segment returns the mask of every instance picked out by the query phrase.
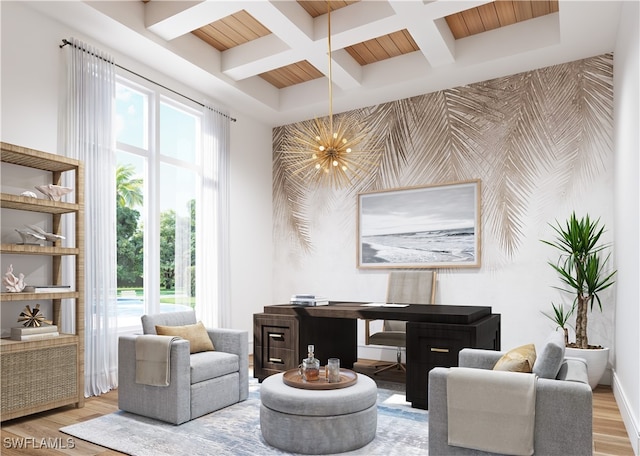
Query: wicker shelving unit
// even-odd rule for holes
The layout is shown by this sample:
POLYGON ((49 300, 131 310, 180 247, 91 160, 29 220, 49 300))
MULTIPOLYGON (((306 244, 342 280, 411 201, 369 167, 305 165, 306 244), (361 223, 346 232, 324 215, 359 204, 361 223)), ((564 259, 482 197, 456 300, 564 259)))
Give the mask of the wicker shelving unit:
POLYGON ((51 262, 51 284, 62 284, 62 258, 69 255, 75 259, 75 290, 57 293, 17 293, 1 292, 0 303, 5 306, 20 301, 51 300, 53 308, 53 321, 60 329, 62 316, 62 299, 72 299, 75 303, 75 334, 62 334, 48 339, 29 341, 17 341, 9 339, 0 339, 0 354, 1 398, 0 417, 2 421, 74 403, 78 408, 84 405, 84 230, 84 168, 82 162, 58 155, 47 153, 2 142, 0 162, 40 170, 51 175, 51 184, 60 185, 64 173, 71 172, 75 180, 74 187, 75 203, 53 201, 4 193, 0 194, 0 208, 36 212, 51 218, 54 233, 61 233, 63 215, 68 214, 75 218, 75 247, 63 247, 61 240, 49 245, 0 244, 0 253, 14 255, 34 255, 51 262))

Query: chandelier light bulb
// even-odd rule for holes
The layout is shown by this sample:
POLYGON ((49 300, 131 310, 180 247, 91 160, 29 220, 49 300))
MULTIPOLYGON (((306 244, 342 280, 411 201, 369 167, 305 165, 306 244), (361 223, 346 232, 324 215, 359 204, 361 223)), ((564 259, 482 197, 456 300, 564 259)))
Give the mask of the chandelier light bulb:
POLYGON ((313 153, 315 154, 312 154, 312 159, 315 159, 313 160, 317 159, 317 154, 313 153))
POLYGON ((346 151, 346 153, 350 153, 352 151, 351 148, 347 148, 346 151))
POLYGON ((320 146, 319 149, 320 151, 324 151, 325 149, 325 147, 324 146, 320 146))
POLYGON ((315 168, 319 170, 321 166, 320 165, 318 162, 315 166, 315 168))
POLYGON ((338 166, 338 161, 336 160, 335 159, 332 163, 334 167, 337 166, 338 166))

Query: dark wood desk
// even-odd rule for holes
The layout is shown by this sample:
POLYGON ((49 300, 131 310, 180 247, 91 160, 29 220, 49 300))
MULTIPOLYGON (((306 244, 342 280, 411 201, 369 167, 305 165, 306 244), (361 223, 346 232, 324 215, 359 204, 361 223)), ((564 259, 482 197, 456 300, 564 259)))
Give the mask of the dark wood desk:
POLYGON ((440 366, 446 367, 457 366, 458 351, 466 347, 500 350, 500 315, 491 313, 490 306, 409 305, 404 307, 368 307, 356 302, 332 302, 327 306, 310 307, 289 305, 273 305, 264 307, 264 313, 254 315, 254 376, 261 381, 269 375, 295 368, 306 355, 307 345, 314 344, 316 357, 324 364, 329 357, 340 357, 342 367, 352 368, 357 359, 357 320, 362 319, 407 321, 407 399, 414 407, 427 408, 428 373, 433 367, 440 366))

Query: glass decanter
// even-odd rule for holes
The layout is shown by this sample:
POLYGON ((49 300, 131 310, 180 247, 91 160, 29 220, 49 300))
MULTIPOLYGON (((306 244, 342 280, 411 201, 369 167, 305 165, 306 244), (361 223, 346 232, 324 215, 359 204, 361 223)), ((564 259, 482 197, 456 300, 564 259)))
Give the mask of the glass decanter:
POLYGON ((320 361, 314 357, 314 345, 308 345, 308 357, 302 361, 300 372, 302 378, 306 381, 319 381, 320 361))

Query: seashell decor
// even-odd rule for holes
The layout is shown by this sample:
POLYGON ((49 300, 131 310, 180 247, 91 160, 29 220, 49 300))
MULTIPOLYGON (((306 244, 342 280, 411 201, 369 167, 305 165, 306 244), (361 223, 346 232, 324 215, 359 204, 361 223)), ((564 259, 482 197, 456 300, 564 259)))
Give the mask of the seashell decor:
POLYGON ((60 201, 63 196, 69 193, 74 190, 72 188, 51 184, 43 185, 35 186, 36 189, 48 197, 51 201, 60 201))
POLYGON ((45 236, 28 230, 16 228, 15 230, 19 233, 22 239, 22 243, 20 244, 27 245, 31 244, 34 245, 41 245, 39 241, 46 240, 45 236))
POLYGON ((43 236, 47 241, 51 242, 55 242, 59 240, 64 240, 65 238, 64 236, 51 233, 48 232, 36 225, 25 225, 34 233, 32 234, 37 234, 43 236))

